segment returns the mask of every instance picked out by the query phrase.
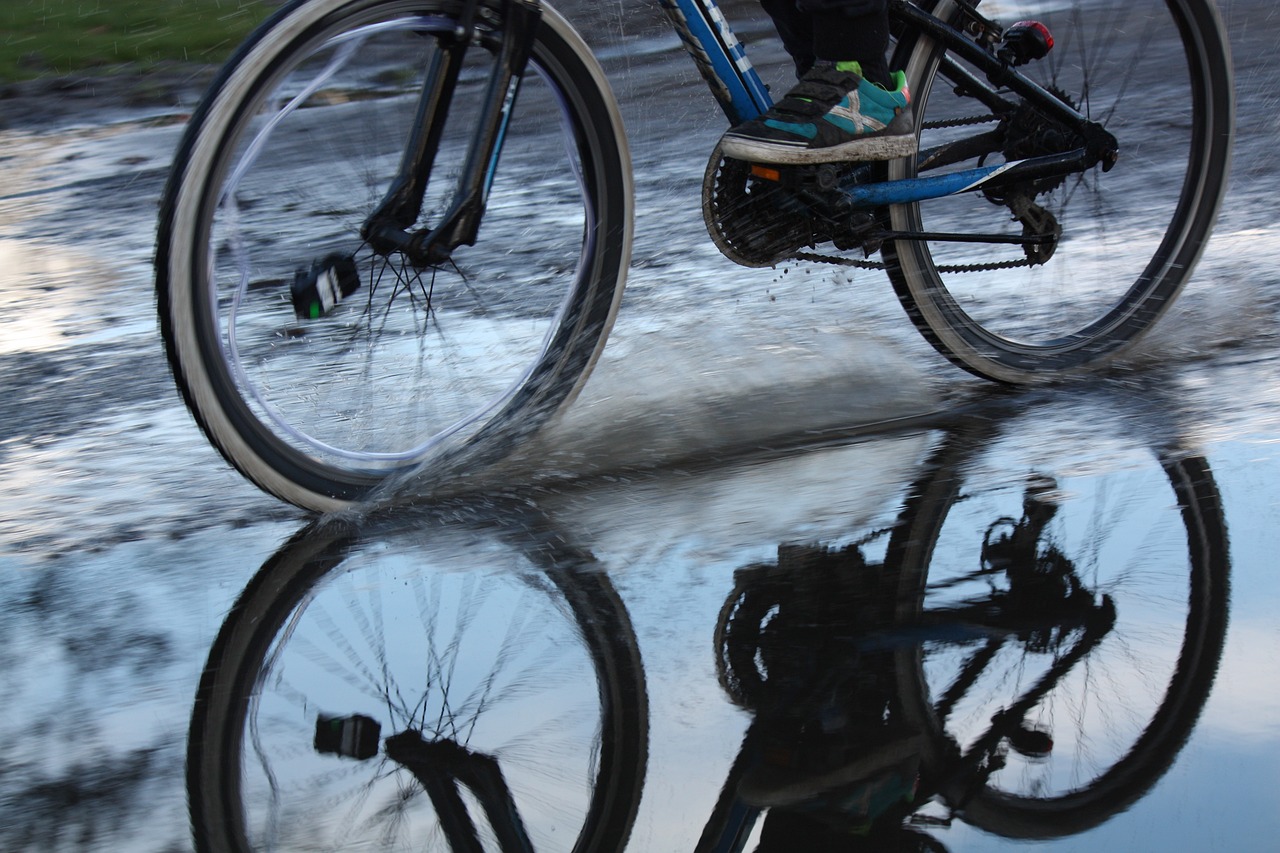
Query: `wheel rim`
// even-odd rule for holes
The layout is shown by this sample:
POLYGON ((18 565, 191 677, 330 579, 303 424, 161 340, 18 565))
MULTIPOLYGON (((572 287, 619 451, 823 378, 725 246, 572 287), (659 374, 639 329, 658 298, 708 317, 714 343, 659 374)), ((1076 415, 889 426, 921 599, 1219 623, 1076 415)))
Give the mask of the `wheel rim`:
POLYGON ((1122 441, 1108 445, 1127 462, 1117 473, 1099 478, 1072 462, 1072 454, 1042 449, 1031 466, 1019 455, 1013 465, 998 440, 980 451, 964 450, 964 440, 939 453, 941 476, 921 485, 912 512, 915 519, 890 548, 902 572, 902 618, 971 600, 987 600, 1004 575, 974 575, 984 544, 1020 519, 1036 486, 1026 472, 1054 473, 1043 493, 1057 507, 1042 542, 1073 562, 1076 574, 1092 595, 1108 597, 1116 610, 1113 624, 1021 717, 1027 729, 1049 735, 1054 743, 1047 754, 1023 753, 1003 742, 1004 765, 986 777, 960 757, 978 758, 999 714, 1017 706, 1081 640, 1081 628, 1006 640, 981 667, 979 678, 962 689, 960 674, 982 652, 982 642, 939 644, 901 653, 905 710, 927 736, 926 770, 952 808, 978 827, 1010 837, 1045 838, 1071 834, 1095 826, 1134 802, 1167 771, 1192 728, 1209 693, 1225 634, 1228 566, 1222 511, 1207 465, 1198 458, 1160 460, 1122 441), (992 475, 992 465, 1019 473, 1003 478, 992 475))

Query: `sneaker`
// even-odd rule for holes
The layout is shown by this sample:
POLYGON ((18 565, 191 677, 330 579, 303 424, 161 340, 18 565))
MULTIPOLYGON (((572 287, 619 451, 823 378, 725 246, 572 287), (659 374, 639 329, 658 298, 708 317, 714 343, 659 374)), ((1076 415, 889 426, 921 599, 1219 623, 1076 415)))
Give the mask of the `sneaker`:
POLYGON ((729 130, 721 140, 723 155, 740 160, 776 164, 809 164, 833 162, 890 160, 915 153, 917 145, 905 76, 901 71, 892 73, 893 90, 887 90, 862 78, 858 63, 849 63, 850 71, 830 64, 819 64, 805 74, 800 83, 764 115, 729 130))

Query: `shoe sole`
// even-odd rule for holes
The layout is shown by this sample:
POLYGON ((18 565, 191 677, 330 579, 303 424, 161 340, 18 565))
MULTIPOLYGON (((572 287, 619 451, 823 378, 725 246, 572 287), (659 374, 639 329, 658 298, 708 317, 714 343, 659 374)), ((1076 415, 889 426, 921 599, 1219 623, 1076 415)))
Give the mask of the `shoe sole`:
POLYGON ((801 146, 784 146, 774 143, 727 135, 721 139, 721 146, 724 156, 749 162, 789 165, 800 165, 839 162, 858 162, 887 161, 915 154, 917 150, 917 140, 914 134, 865 137, 835 146, 813 149, 801 146))

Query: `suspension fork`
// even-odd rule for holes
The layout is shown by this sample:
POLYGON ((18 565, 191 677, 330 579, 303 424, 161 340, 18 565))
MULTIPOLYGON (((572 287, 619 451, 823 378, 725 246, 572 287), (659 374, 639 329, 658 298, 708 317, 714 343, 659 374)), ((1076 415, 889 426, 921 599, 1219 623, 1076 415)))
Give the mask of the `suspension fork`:
POLYGON ((426 741, 418 731, 409 730, 385 739, 386 756, 409 770, 419 782, 432 801, 451 850, 482 853, 483 849, 474 823, 460 794, 459 786, 466 787, 478 800, 503 853, 533 853, 534 849, 515 802, 497 761, 493 757, 470 750, 450 740, 426 741))
POLYGON ((502 38, 493 65, 453 203, 433 227, 410 231, 419 216, 467 51, 480 39, 475 23, 484 0, 464 0, 454 32, 439 36, 440 48, 432 57, 416 107, 414 123, 397 174, 381 202, 362 226, 361 234, 379 253, 401 252, 417 266, 431 266, 446 262, 459 245, 474 245, 521 81, 531 54, 541 16, 542 0, 500 0, 502 38))

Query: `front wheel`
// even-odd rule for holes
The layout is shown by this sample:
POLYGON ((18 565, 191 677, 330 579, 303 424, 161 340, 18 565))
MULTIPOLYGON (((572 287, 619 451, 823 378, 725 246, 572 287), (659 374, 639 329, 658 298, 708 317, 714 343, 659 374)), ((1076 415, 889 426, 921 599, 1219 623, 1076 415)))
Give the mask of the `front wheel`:
MULTIPOLYGON (((419 96, 435 57, 452 44, 461 3, 444 0, 309 0, 290 4, 254 34, 218 78, 184 136, 162 206, 157 251, 157 289, 162 330, 177 382, 198 423, 223 456, 260 488, 305 508, 324 512, 366 499, 387 477, 421 468, 449 447, 466 446, 499 455, 562 408, 577 393, 604 344, 620 300, 630 249, 632 186, 620 117, 602 72, 582 40, 556 12, 545 8, 498 158, 490 165, 487 204, 476 241, 434 266, 363 239, 362 228, 401 170, 415 125, 419 96), (318 298, 299 308, 298 287, 318 298)), ((417 221, 405 226, 410 232, 435 227, 453 203, 504 26, 498 4, 484 4, 476 17, 476 39, 466 56, 417 221)))
POLYGON ((219 632, 200 682, 188 740, 187 779, 193 839, 199 853, 258 853, 306 850, 416 851, 502 849, 579 853, 625 849, 643 788, 648 732, 646 688, 636 637, 622 600, 591 557, 559 542, 543 543, 518 526, 504 531, 499 517, 468 525, 449 512, 411 518, 377 519, 362 525, 333 521, 306 528, 275 555, 246 587, 219 632))
MULTIPOLYGON (((976 374, 1006 383, 1023 383, 1066 374, 1101 363, 1141 335, 1166 311, 1188 278, 1209 237, 1226 186, 1233 121, 1233 91, 1229 50, 1222 21, 1211 0, 1148 0, 1111 4, 1073 0, 1053 6, 1016 0, 991 11, 1006 26, 1032 17, 1047 25, 1057 43, 1047 57, 1024 68, 1028 76, 1102 126, 1119 141, 1120 159, 1109 173, 1100 166, 1060 179, 1030 180, 1020 185, 891 208, 892 227, 899 231, 994 233, 1010 237, 1061 232, 1051 254, 1021 245, 899 240, 885 248, 891 279, 908 314, 927 339, 951 361, 976 374)), ((930 38, 912 31, 901 38, 893 65, 905 68, 915 104, 921 154, 891 163, 891 180, 930 176, 929 155, 943 145, 991 131, 1003 134, 1002 148, 988 164, 1062 152, 1078 146, 1063 127, 1023 104, 1015 113, 1002 115, 965 92, 949 62, 957 61, 930 38)), ((942 20, 958 19, 958 4, 950 0, 921 3, 942 20)))

